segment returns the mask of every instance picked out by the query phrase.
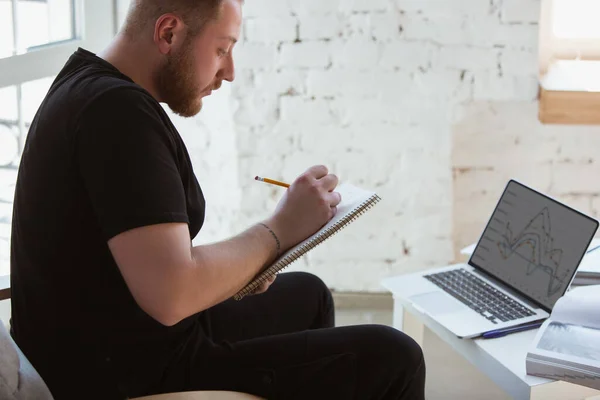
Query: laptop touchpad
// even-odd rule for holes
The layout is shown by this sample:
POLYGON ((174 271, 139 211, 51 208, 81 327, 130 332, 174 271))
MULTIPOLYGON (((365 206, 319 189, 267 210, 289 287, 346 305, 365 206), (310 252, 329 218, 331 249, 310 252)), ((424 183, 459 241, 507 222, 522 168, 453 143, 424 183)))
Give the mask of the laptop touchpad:
POLYGON ((461 302, 442 292, 435 291, 433 292, 421 294, 410 297, 410 300, 414 302, 419 307, 431 315, 437 315, 453 313, 463 311, 465 306, 461 302))

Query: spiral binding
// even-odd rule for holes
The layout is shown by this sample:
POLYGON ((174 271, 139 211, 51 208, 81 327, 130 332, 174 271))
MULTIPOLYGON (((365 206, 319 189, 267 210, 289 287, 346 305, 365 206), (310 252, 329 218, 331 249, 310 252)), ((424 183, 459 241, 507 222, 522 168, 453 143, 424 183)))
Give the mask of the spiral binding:
POLYGON ((291 264, 296 261, 305 254, 319 245, 331 236, 351 223, 370 209, 382 199, 376 193, 334 224, 325 230, 321 232, 311 240, 304 244, 284 258, 280 260, 264 271, 251 283, 238 292, 234 297, 235 300, 239 300, 253 292, 268 279, 291 264))

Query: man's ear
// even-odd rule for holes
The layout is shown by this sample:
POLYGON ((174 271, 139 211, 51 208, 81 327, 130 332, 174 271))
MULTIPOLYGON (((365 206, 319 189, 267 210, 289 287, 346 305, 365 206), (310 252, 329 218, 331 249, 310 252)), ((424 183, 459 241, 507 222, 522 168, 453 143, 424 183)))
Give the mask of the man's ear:
POLYGON ((176 47, 182 43, 185 35, 183 22, 180 18, 173 14, 164 14, 156 21, 154 33, 154 42, 158 47, 160 52, 165 55, 170 53, 173 47, 176 47))

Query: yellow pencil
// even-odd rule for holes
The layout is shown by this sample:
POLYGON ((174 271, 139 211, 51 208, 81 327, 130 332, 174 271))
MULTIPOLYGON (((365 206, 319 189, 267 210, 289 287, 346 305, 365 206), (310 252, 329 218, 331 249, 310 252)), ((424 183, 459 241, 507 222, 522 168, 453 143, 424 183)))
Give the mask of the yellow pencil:
POLYGON ((274 180, 266 178, 264 178, 257 176, 256 175, 255 180, 271 184, 277 185, 282 187, 289 188, 290 185, 286 183, 281 182, 274 180))

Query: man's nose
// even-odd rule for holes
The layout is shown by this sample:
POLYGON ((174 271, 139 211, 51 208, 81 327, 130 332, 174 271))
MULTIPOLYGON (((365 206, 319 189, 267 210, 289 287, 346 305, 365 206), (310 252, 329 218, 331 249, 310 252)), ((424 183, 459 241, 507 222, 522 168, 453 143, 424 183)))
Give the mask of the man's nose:
POLYGON ((229 82, 233 82, 235 78, 235 68, 233 58, 231 54, 227 59, 226 64, 224 67, 222 73, 223 71, 222 79, 225 80, 229 82))

